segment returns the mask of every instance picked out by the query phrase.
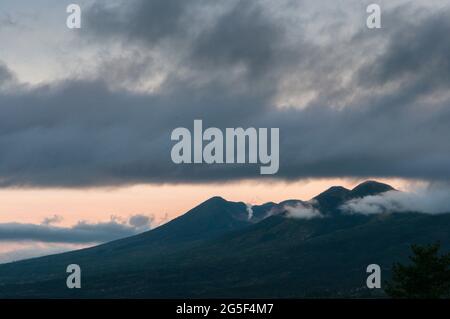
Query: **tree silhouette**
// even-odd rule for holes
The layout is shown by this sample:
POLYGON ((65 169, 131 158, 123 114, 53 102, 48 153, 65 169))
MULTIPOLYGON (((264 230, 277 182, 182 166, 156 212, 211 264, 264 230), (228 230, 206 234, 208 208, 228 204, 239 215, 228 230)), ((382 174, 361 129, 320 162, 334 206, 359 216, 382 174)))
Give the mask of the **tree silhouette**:
POLYGON ((419 245, 411 245, 413 255, 409 257, 412 263, 409 265, 403 265, 397 262, 393 266, 393 272, 392 281, 387 283, 385 291, 391 298, 444 298, 450 296, 450 253, 438 255, 441 246, 439 242, 435 244, 421 246, 419 245))

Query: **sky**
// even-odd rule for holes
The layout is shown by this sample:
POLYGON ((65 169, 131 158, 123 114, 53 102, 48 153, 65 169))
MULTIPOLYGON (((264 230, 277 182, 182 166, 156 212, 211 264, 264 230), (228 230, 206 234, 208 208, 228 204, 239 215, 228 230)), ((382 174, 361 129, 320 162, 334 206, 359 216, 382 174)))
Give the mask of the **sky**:
POLYGON ((256 204, 293 198, 309 199, 332 185, 353 186, 364 179, 378 179, 403 190, 415 183, 444 183, 450 178, 450 115, 449 100, 450 4, 446 1, 377 1, 381 10, 381 29, 368 29, 366 7, 375 1, 345 0, 335 1, 289 0, 220 1, 200 0, 139 0, 83 1, 37 0, 33 2, 2 0, 0 6, 0 246, 0 262, 83 247, 145 231, 166 222, 212 196, 219 195, 228 199, 256 204), (256 165, 176 165, 170 159, 171 131, 179 126, 191 128, 195 119, 201 119, 207 127, 275 127, 280 129, 280 169, 276 175, 261 176, 256 165), (66 6, 76 2, 82 9, 82 29, 68 29, 66 6))

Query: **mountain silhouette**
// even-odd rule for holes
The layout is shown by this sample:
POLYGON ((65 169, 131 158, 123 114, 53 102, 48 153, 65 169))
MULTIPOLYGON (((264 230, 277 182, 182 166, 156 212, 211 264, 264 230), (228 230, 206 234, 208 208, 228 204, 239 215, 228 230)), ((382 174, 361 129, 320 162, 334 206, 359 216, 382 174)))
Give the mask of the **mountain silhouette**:
POLYGON ((354 188, 351 191, 349 195, 350 198, 362 198, 362 197, 378 195, 382 193, 395 190, 392 186, 374 181, 367 181, 358 185, 354 188))
POLYGON ((313 198, 317 203, 317 208, 324 214, 331 214, 339 212, 338 208, 346 201, 351 198, 351 191, 343 187, 339 186, 335 186, 330 188, 322 193, 313 198))
POLYGON ((389 185, 381 183, 374 181, 367 181, 358 185, 351 190, 345 188, 341 186, 334 186, 323 192, 315 197, 313 199, 317 202, 316 207, 324 214, 335 214, 340 213, 339 207, 347 201, 353 199, 382 194, 382 193, 395 190, 394 188, 389 185))
POLYGON ((131 237, 82 250, 0 265, 0 298, 174 298, 202 298, 229 297, 256 298, 339 297, 384 297, 382 290, 368 290, 365 285, 367 264, 377 263, 383 268, 383 278, 389 277, 392 262, 407 259, 410 244, 440 241, 444 248, 450 248, 448 229, 450 222, 450 213, 433 216, 417 213, 392 213, 376 215, 346 214, 339 209, 346 200, 375 195, 394 190, 390 185, 367 181, 350 190, 340 187, 332 187, 309 201, 291 200, 252 206, 250 215, 248 205, 242 202, 232 202, 219 197, 209 199, 177 218, 153 230, 131 237), (307 219, 289 217, 285 212, 287 206, 294 207, 298 205, 312 205, 321 211, 322 217, 307 219), (83 288, 71 290, 66 288, 66 267, 70 264, 78 264, 82 268, 83 288))

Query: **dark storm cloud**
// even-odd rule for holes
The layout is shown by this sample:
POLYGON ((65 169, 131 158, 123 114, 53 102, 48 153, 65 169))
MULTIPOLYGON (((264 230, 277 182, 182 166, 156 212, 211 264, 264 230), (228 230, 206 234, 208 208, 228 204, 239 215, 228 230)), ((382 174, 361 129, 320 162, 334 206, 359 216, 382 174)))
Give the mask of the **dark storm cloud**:
POLYGON ((110 37, 133 45, 133 49, 144 54, 160 40, 176 40, 161 47, 181 53, 182 77, 177 72, 169 73, 159 89, 152 93, 139 93, 111 87, 111 81, 120 82, 120 78, 139 77, 137 69, 126 70, 104 74, 100 66, 95 78, 72 80, 40 86, 0 91, 0 186, 63 186, 74 187, 144 183, 216 182, 259 177, 259 165, 174 165, 170 157, 170 132, 180 126, 192 128, 193 119, 202 119, 205 127, 280 127, 280 171, 272 178, 291 179, 314 177, 404 177, 443 180, 450 178, 450 145, 447 141, 450 134, 450 98, 445 89, 450 73, 446 57, 449 51, 450 11, 442 10, 438 15, 428 14, 412 22, 409 11, 399 11, 396 24, 389 24, 380 31, 364 31, 343 41, 338 33, 329 43, 312 43, 302 36, 304 31, 296 24, 298 36, 293 47, 282 21, 269 16, 260 3, 236 2, 228 7, 214 10, 214 18, 202 27, 191 21, 198 29, 192 33, 187 18, 195 5, 168 3, 135 1, 124 9, 96 7, 93 14, 103 18, 90 20, 91 25, 98 24, 89 36, 100 42, 110 37), (275 101, 281 96, 299 93, 303 90, 313 90, 313 97, 300 108, 276 108, 275 101), (168 15, 175 25, 163 30, 146 25, 147 6, 167 6, 171 9, 160 9, 162 17, 168 15), (244 65, 245 72, 236 76, 234 68, 244 65), (295 83, 291 89, 282 88, 285 83, 295 83), (101 24, 112 18, 111 28, 101 24), (189 45, 178 43, 182 37, 189 45))
POLYGON ((131 236, 146 230, 150 229, 151 218, 143 215, 136 215, 131 217, 128 223, 122 222, 112 219, 108 222, 101 222, 92 224, 82 221, 71 227, 55 227, 48 224, 37 225, 33 224, 9 223, 0 224, 0 241, 30 241, 50 243, 69 243, 73 244, 84 243, 100 243, 131 236))
POLYGON ((180 126, 192 128, 193 119, 202 118, 205 126, 228 127, 279 127, 281 136, 280 171, 276 178, 291 179, 306 177, 345 176, 398 176, 437 179, 450 177, 450 169, 447 161, 450 157, 450 146, 444 141, 450 133, 450 111, 445 103, 433 105, 433 112, 425 112, 420 105, 409 105, 400 110, 377 112, 375 106, 353 106, 340 110, 322 106, 310 107, 302 110, 269 108, 264 98, 235 94, 227 95, 212 88, 204 92, 189 91, 190 95, 179 91, 177 96, 141 96, 109 91, 98 83, 68 83, 63 88, 47 89, 18 96, 2 97, 3 116, 0 120, 1 133, 0 146, 2 150, 0 173, 2 186, 75 186, 114 185, 145 182, 161 183, 214 181, 258 177, 258 167, 246 165, 199 166, 195 165, 177 166, 170 160, 170 130, 180 126))
POLYGON ((0 61, 0 88, 4 85, 14 80, 14 76, 10 70, 3 64, 0 61))
POLYGON ((209 69, 220 67, 229 67, 240 64, 246 66, 250 74, 256 76, 263 76, 265 72, 269 71, 269 67, 277 62, 277 58, 281 60, 281 49, 283 37, 283 32, 282 28, 269 18, 260 7, 248 1, 241 1, 229 11, 219 17, 215 24, 209 29, 203 31, 195 41, 191 58, 200 65, 209 69))
POLYGON ((166 40, 164 47, 168 54, 185 50, 186 54, 181 64, 199 72, 205 71, 207 77, 214 77, 210 72, 229 71, 229 67, 243 67, 252 81, 271 73, 284 57, 290 53, 289 48, 284 46, 284 30, 282 24, 271 18, 260 3, 247 1, 214 2, 202 0, 189 0, 185 1, 169 0, 136 0, 131 2, 125 1, 112 8, 104 4, 96 4, 89 8, 86 15, 87 32, 88 38, 98 41, 106 41, 112 39, 126 45, 141 45, 143 50, 150 48, 154 49, 162 40, 166 40))
MULTIPOLYGON (((410 100, 420 95, 443 89, 447 91, 450 84, 450 63, 448 57, 450 50, 450 38, 445 36, 450 30, 449 10, 433 13, 429 15, 415 19, 408 19, 403 16, 402 23, 396 24, 389 39, 385 52, 372 63, 368 64, 360 70, 359 78, 362 84, 368 86, 382 86, 398 82, 402 85, 400 89, 410 100)), ((409 16, 417 16, 417 12, 408 9, 409 16)))
POLYGON ((104 37, 108 39, 131 41, 137 41, 151 46, 164 39, 174 37, 178 37, 182 35, 187 31, 186 26, 195 22, 194 20, 190 20, 188 15, 189 9, 205 2, 201 0, 187 0, 183 1, 173 0, 133 0, 131 1, 122 1, 118 5, 112 6, 104 2, 98 2, 91 6, 85 16, 86 27, 97 36, 104 37))
POLYGON ((3 151, 0 160, 0 184, 4 186, 20 185, 25 186, 62 186, 113 185, 144 182, 176 182, 180 177, 176 171, 180 170, 172 162, 170 156, 171 141, 170 135, 173 128, 183 125, 190 125, 195 118, 208 118, 208 123, 219 125, 224 123, 235 124, 234 119, 237 113, 242 121, 253 117, 256 109, 263 110, 267 103, 263 97, 246 94, 226 94, 213 86, 199 92, 179 89, 176 96, 162 93, 154 96, 133 94, 125 92, 112 92, 100 82, 69 82, 55 88, 46 87, 1 95, 2 115, 0 119, 0 147, 3 151), (211 113, 211 105, 216 109, 211 113))

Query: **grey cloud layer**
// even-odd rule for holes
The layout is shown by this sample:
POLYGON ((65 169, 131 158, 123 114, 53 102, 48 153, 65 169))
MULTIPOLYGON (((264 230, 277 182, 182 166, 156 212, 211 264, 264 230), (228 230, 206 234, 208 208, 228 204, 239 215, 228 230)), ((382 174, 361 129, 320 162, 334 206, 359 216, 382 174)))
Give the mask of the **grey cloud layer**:
POLYGON ((6 66, 1 63, 0 64, 0 89, 3 85, 4 86, 14 80, 14 76, 10 70, 6 66))
POLYGON ((171 0, 156 0, 148 1, 138 0, 128 4, 123 2, 112 6, 104 2, 96 2, 90 8, 85 18, 87 26, 97 34, 106 37, 110 37, 116 40, 136 41, 141 41, 149 45, 154 45, 159 41, 168 37, 172 37, 186 31, 183 24, 183 18, 190 7, 204 1, 192 0, 183 1, 171 0))
POLYGON ((10 223, 0 224, 0 241, 29 241, 49 243, 68 243, 72 244, 91 243, 101 243, 113 240, 131 236, 150 229, 152 218, 142 215, 131 216, 128 223, 112 219, 108 222, 101 222, 92 224, 87 222, 81 221, 72 227, 59 227, 51 226, 50 223, 44 223, 40 225, 32 224, 10 223))
POLYGON ((100 60, 94 77, 74 79, 33 87, 18 84, 11 90, 13 72, 0 66, 0 87, 7 79, 9 88, 0 90, 0 186, 66 186, 73 187, 143 183, 209 182, 259 177, 258 166, 174 165, 170 158, 170 133, 176 126, 192 127, 193 119, 202 119, 205 126, 225 127, 280 127, 280 171, 274 178, 291 179, 314 177, 344 177, 389 176, 437 180, 450 178, 450 143, 450 96, 447 91, 450 75, 447 56, 450 48, 450 9, 425 11, 418 19, 411 19, 414 10, 396 10, 386 14, 386 26, 380 31, 367 31, 363 24, 348 35, 341 23, 325 23, 322 32, 336 32, 329 40, 313 41, 303 28, 310 20, 297 21, 280 18, 280 13, 290 10, 288 5, 277 7, 274 3, 241 1, 213 6, 202 1, 127 1, 127 7, 96 5, 87 13, 86 39, 108 46, 112 42, 122 44, 124 52, 139 52, 146 64, 158 63, 147 67, 136 67, 132 60, 120 65, 100 60), (154 92, 136 91, 120 85, 154 76, 155 72, 165 78, 154 92), (161 57, 164 63, 154 62, 155 56, 161 57))

